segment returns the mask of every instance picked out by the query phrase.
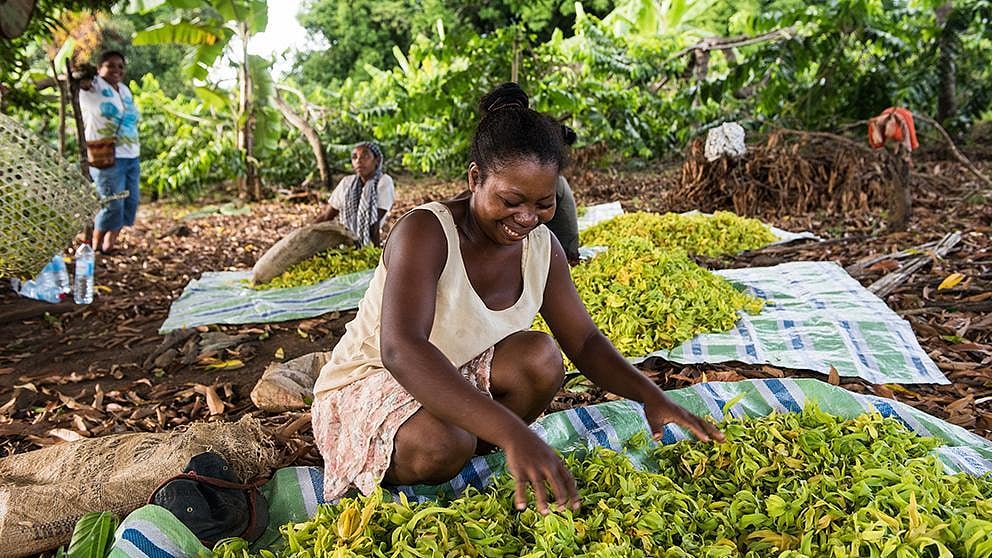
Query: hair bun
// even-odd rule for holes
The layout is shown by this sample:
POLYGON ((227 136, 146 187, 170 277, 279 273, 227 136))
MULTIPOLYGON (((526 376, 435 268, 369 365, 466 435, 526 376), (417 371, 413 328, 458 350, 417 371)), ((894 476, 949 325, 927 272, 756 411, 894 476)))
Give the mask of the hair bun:
POLYGON ((563 139, 566 145, 570 146, 575 143, 577 139, 577 135, 575 131, 570 127, 564 124, 561 125, 562 131, 563 139))
POLYGON ((498 111, 506 109, 527 109, 529 106, 529 97, 516 82, 505 82, 495 88, 480 99, 479 106, 479 111, 483 117, 498 111))

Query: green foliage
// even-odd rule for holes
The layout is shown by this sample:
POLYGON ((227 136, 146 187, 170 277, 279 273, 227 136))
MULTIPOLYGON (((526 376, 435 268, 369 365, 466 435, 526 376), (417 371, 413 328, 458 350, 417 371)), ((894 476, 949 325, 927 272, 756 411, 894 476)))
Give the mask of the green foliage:
POLYGON ((419 35, 407 53, 394 49, 397 65, 390 72, 367 68, 374 78, 367 84, 362 84, 361 90, 375 100, 375 108, 369 107, 364 113, 369 116, 375 137, 380 138, 394 151, 402 152, 401 164, 407 168, 424 172, 440 171, 452 174, 464 169, 474 127, 478 92, 495 86, 509 74, 510 59, 491 56, 490 52, 511 52, 519 28, 503 28, 486 37, 470 36, 464 44, 451 41, 440 24, 431 38, 419 35))
POLYGON ((65 13, 71 11, 109 9, 118 4, 120 0, 37 0, 32 17, 23 33, 18 37, 11 39, 0 38, 0 111, 9 114, 17 110, 25 110, 36 115, 54 112, 53 104, 42 95, 47 92, 37 90, 35 83, 51 74, 42 46, 59 26, 59 19, 65 13))
MULTIPOLYGON (((258 555, 247 552, 245 543, 231 540, 214 548, 215 558, 244 557, 286 558, 384 556, 579 556, 755 558, 769 556, 788 558, 886 556, 894 558, 988 556, 992 551, 992 481, 988 478, 946 474, 933 452, 938 440, 918 437, 896 421, 873 412, 847 421, 831 416, 810 404, 800 413, 774 414, 764 417, 725 420, 721 425, 729 440, 722 443, 703 443, 687 440, 646 449, 643 469, 634 466, 626 455, 602 448, 575 451, 563 459, 574 477, 582 507, 578 510, 552 508, 546 516, 532 509, 513 511, 515 481, 506 474, 481 492, 472 487, 450 501, 409 502, 404 494, 392 499, 381 492, 322 505, 309 521, 283 525, 277 549, 258 555)), ((645 446, 643 434, 631 439, 627 446, 645 446)))
MULTIPOLYGON (((154 16, 150 14, 137 14, 129 16, 115 15, 110 17, 103 29, 103 37, 101 43, 101 50, 117 50, 123 52, 127 59, 126 75, 137 80, 149 73, 154 75, 164 93, 171 97, 182 94, 188 96, 192 94, 192 89, 182 74, 183 59, 187 55, 188 47, 174 44, 133 45, 131 40, 136 30, 152 25, 155 21, 154 16)), ((92 60, 93 65, 97 65, 98 60, 92 60)))
MULTIPOLYGON (((360 82, 371 79, 364 67, 388 68, 396 64, 390 49, 395 45, 405 52, 415 43, 419 35, 431 35, 438 19, 447 28, 469 36, 490 34, 504 28, 519 25, 529 33, 536 33, 537 41, 547 40, 555 29, 571 29, 575 19, 575 0, 504 0, 482 3, 465 0, 388 0, 364 3, 352 3, 339 0, 314 0, 300 15, 300 22, 308 32, 323 37, 329 47, 325 50, 301 53, 297 61, 297 70, 304 85, 325 85, 337 83, 349 77, 360 82)), ((613 0, 590 0, 585 6, 587 10, 600 15, 607 13, 613 6, 613 0)), ((482 54, 487 58, 507 54, 495 51, 482 54)))
POLYGON ((118 516, 111 512, 91 512, 82 516, 76 524, 67 550, 65 554, 65 558, 104 558, 109 550, 112 542, 114 532, 119 522, 118 516))
POLYGON ((243 159, 235 144, 234 120, 224 110, 213 111, 197 100, 180 96, 171 98, 164 93, 154 77, 147 74, 139 84, 131 83, 136 103, 142 116, 138 126, 142 145, 142 181, 145 186, 156 191, 160 197, 179 195, 191 200, 207 186, 225 181, 241 173, 243 168, 243 159))
POLYGON ((136 6, 145 11, 169 9, 178 11, 179 17, 170 21, 157 23, 135 34, 133 41, 135 45, 165 44, 174 43, 194 47, 184 62, 184 71, 188 78, 205 80, 209 69, 220 56, 230 40, 237 34, 243 34, 242 41, 252 34, 264 31, 267 23, 267 0, 167 0, 136 6))

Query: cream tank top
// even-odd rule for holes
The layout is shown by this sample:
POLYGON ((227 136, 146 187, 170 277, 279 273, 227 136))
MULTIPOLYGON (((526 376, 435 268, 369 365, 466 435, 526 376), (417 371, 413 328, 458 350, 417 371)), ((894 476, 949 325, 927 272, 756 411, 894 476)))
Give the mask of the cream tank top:
MULTIPOLYGON (((511 334, 529 329, 542 304, 550 263, 551 247, 549 230, 543 225, 538 226, 523 241, 521 264, 524 286, 520 298, 510 307, 503 310, 490 310, 471 285, 462 260, 458 233, 452 215, 447 207, 439 202, 431 202, 413 209, 431 211, 441 223, 447 244, 447 258, 438 282, 435 315, 429 340, 458 368, 511 334)), ((346 325, 346 331, 334 348, 329 361, 322 367, 314 388, 315 398, 383 370, 380 349, 380 324, 382 297, 387 272, 381 258, 368 289, 360 303, 356 318, 346 325)))

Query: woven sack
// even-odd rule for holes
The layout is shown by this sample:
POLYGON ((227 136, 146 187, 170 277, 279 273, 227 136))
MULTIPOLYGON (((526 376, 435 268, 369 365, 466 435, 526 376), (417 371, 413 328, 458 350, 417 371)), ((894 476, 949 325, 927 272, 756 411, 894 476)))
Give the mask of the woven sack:
POLYGON ((61 444, 0 459, 0 542, 0 558, 14 558, 50 550, 69 542, 75 525, 81 516, 88 512, 111 511, 122 517, 146 503, 150 495, 162 482, 179 473, 194 455, 208 451, 219 453, 232 465, 239 482, 245 482, 266 472, 276 464, 276 452, 257 419, 247 416, 236 422, 197 422, 182 432, 119 434, 61 444))
POLYGON ((78 166, 69 163, 47 144, 10 117, 0 114, 0 277, 34 277, 41 271, 54 254, 62 252, 93 218, 100 207, 101 201, 95 188, 82 174, 78 166))
POLYGON ((115 139, 101 139, 101 140, 86 141, 87 158, 90 165, 98 169, 103 169, 111 167, 115 164, 115 139))
POLYGON ((252 401, 259 409, 271 412, 295 411, 308 408, 313 399, 313 388, 321 369, 331 356, 331 352, 319 352, 305 355, 286 362, 277 362, 269 365, 253 389, 250 395, 252 401))
POLYGON ((325 250, 348 246, 354 246, 356 242, 355 236, 337 221, 328 221, 305 226, 292 232, 280 240, 262 255, 252 269, 252 283, 256 285, 263 284, 273 279, 293 266, 325 250))

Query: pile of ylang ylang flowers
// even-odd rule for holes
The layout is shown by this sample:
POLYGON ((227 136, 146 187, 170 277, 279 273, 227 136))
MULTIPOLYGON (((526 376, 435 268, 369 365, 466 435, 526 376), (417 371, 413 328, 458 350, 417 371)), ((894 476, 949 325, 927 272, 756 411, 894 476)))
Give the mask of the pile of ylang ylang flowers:
MULTIPOLYGON (((629 442, 647 452, 644 469, 635 468, 625 455, 599 448, 571 454, 565 459, 577 482, 582 506, 578 511, 555 509, 544 517, 532 509, 513 511, 514 481, 507 476, 481 492, 471 489, 447 502, 412 503, 383 497, 381 492, 320 507, 311 521, 283 526, 281 547, 261 553, 261 557, 300 558, 360 556, 603 556, 836 558, 866 556, 903 558, 926 557, 992 557, 992 479, 946 474, 931 450, 939 444, 935 439, 917 437, 896 421, 874 414, 843 421, 809 406, 801 413, 728 420, 721 425, 728 441, 714 444, 686 441, 646 449, 646 436, 629 442)), ((240 541, 219 542, 213 555, 226 558, 249 555, 240 541)))
MULTIPOLYGON (((742 218, 728 212, 719 212, 713 216, 639 213, 625 214, 590 228, 581 234, 582 244, 608 246, 608 250, 572 269, 573 281, 594 322, 624 356, 635 357, 670 348, 701 333, 722 332, 732 328, 741 310, 755 315, 761 310, 764 301, 736 289, 732 284, 695 263, 689 254, 714 255, 733 253, 766 245, 776 239, 767 226, 756 220, 742 218)), ((539 317, 534 328, 549 331, 547 324, 539 317)))
POLYGON ((612 246, 616 240, 633 237, 644 237, 660 248, 669 249, 680 249, 688 254, 712 257, 760 248, 774 242, 776 238, 767 225, 756 219, 744 218, 727 211, 717 211, 712 216, 700 213, 680 214, 672 213, 660 214, 641 212, 624 214, 589 228, 580 234, 581 244, 587 246, 612 246))
POLYGON ((371 245, 356 249, 333 249, 322 252, 293 266, 267 283, 253 286, 254 289, 269 289, 295 287, 312 285, 333 277, 373 268, 377 265, 382 252, 380 248, 371 245))

